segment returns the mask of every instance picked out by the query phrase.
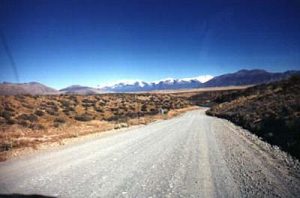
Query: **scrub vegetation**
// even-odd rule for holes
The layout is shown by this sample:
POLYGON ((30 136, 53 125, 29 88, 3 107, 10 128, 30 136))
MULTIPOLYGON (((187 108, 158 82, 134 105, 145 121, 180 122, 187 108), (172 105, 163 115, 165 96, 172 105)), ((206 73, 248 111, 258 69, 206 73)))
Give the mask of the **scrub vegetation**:
POLYGON ((31 147, 36 147, 39 143, 48 142, 57 142, 61 141, 65 138, 74 137, 85 134, 130 126, 131 125, 144 124, 158 119, 171 117, 175 115, 183 109, 191 106, 191 103, 183 97, 170 94, 114 94, 92 95, 82 96, 84 95, 54 95, 42 96, 34 95, 0 96, 0 127, 1 131, 0 136, 1 143, 0 148, 0 152, 5 152, 14 148, 31 147))
POLYGON ((221 95, 215 98, 213 102, 218 104, 206 112, 210 115, 228 119, 234 123, 243 127, 249 130, 273 145, 276 145, 300 159, 300 76, 294 76, 286 80, 265 84, 259 85, 235 92, 221 95))

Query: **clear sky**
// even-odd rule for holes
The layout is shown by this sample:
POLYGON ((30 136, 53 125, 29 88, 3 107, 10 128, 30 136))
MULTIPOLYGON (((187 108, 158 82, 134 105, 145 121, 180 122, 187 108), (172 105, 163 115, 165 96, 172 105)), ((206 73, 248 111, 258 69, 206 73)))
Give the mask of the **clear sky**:
POLYGON ((300 68, 300 1, 296 0, 257 0, 238 1, 224 0, 219 1, 213 0, 204 1, 198 0, 108 0, 104 1, 80 0, 0 0, 0 29, 3 35, 0 41, 0 81, 19 82, 37 81, 55 88, 61 88, 74 84, 93 86, 123 79, 136 79, 148 81, 153 81, 168 77, 179 78, 203 75, 217 75, 244 69, 260 68, 270 71, 282 71, 300 68), (8 48, 16 67, 10 62, 8 48))

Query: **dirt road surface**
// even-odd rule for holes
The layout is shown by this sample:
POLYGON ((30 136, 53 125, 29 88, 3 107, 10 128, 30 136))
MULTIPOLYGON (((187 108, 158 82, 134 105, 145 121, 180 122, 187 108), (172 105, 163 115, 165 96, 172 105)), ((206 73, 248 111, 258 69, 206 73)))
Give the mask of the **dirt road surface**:
POLYGON ((173 119, 155 122, 146 126, 131 128, 115 132, 109 132, 99 136, 52 149, 13 159, 0 163, 0 194, 35 194, 58 197, 296 197, 300 195, 300 179, 299 162, 294 160, 285 153, 263 142, 255 136, 225 120, 211 117, 205 115, 204 109, 189 112, 173 119))

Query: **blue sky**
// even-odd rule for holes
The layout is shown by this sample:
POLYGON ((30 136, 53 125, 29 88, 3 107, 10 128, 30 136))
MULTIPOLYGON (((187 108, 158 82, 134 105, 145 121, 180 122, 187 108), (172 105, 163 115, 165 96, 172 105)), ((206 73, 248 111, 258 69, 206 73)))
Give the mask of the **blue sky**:
MULTIPOLYGON (((209 74, 214 76, 243 69, 257 68, 272 71, 282 71, 294 69, 299 69, 300 57, 300 1, 285 0, 235 1, 221 1, 211 0, 207 1, 147 0, 109 0, 105 1, 55 0, 0 0, 0 27, 15 62, 20 82, 37 81, 56 88, 61 88, 74 84, 93 86, 123 79, 136 79, 148 81, 153 81, 168 77, 179 78, 189 77, 209 74)), ((0 44, 0 81, 18 82, 17 78, 2 40, 0 44)))

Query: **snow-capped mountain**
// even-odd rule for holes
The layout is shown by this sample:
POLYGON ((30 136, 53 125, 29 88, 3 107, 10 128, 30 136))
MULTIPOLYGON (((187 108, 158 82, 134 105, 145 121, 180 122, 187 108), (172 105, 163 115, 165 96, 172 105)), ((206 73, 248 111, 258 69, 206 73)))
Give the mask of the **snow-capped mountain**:
POLYGON ((198 88, 213 87, 234 86, 247 85, 251 85, 271 82, 287 78, 293 75, 298 74, 299 76, 300 71, 288 71, 284 72, 274 73, 259 69, 249 70, 244 69, 236 72, 222 75, 214 77, 209 75, 195 77, 191 78, 187 78, 177 79, 169 78, 158 81, 148 83, 143 81, 120 82, 111 86, 106 86, 101 89, 104 92, 135 92, 144 91, 167 90, 190 89, 198 88))
POLYGON ((222 75, 214 77, 209 75, 200 76, 189 78, 176 79, 172 78, 168 78, 157 81, 151 82, 147 82, 139 80, 124 80, 110 83, 100 87, 96 88, 80 86, 73 86, 60 90, 61 93, 70 94, 84 94, 113 93, 140 92, 168 90, 191 89, 209 87, 237 86, 242 85, 250 85, 270 82, 287 78, 292 75, 299 74, 299 71, 290 71, 279 73, 274 73, 263 70, 254 69, 256 70, 242 70, 232 73, 222 75))
POLYGON ((105 92, 134 92, 143 91, 164 90, 168 90, 187 89, 198 88, 202 86, 203 83, 213 78, 213 77, 209 75, 204 75, 206 76, 200 76, 192 78, 188 78, 178 79, 168 78, 158 81, 153 82, 137 81, 121 81, 115 84, 108 86, 104 86, 99 89, 105 92))

